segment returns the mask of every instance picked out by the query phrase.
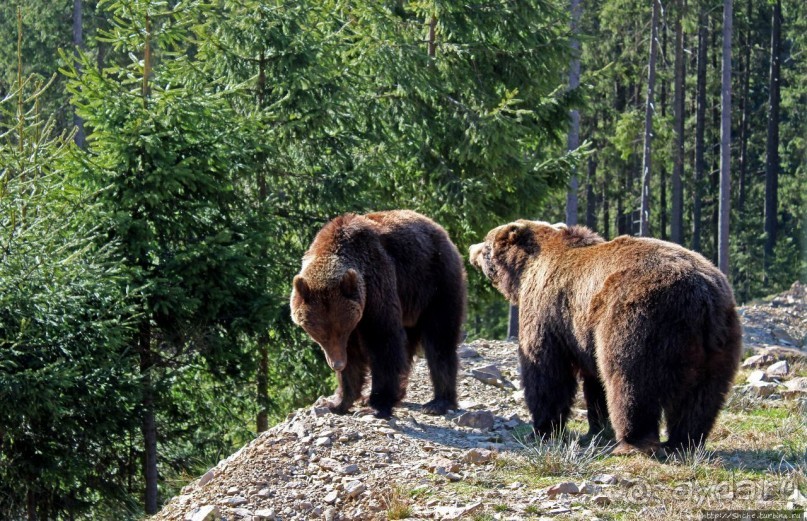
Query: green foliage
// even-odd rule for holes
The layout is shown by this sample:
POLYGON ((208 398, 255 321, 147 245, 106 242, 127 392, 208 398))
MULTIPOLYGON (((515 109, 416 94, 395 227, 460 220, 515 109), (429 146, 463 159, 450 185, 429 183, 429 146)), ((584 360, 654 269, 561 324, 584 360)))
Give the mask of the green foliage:
POLYGON ((136 394, 131 355, 125 349, 130 332, 131 298, 121 284, 123 273, 111 254, 115 242, 99 242, 100 230, 92 225, 96 210, 73 178, 54 168, 70 156, 69 135, 56 133, 54 117, 42 119, 39 108, 41 89, 28 100, 22 98, 32 80, 19 77, 16 88, 0 105, 0 511, 4 517, 21 518, 30 500, 44 518, 72 515, 113 503, 117 511, 125 510, 130 498, 122 493, 121 459, 116 447, 131 427, 136 394))
MULTIPOLYGON (((334 381, 315 345, 289 320, 289 283, 318 227, 342 212, 410 207, 444 224, 463 253, 491 227, 515 218, 563 219, 563 188, 572 169, 591 183, 597 228, 606 235, 627 232, 637 203, 649 4, 632 0, 602 0, 584 4, 581 26, 583 85, 576 93, 565 89, 569 59, 567 4, 556 0, 440 2, 226 0, 221 2, 152 0, 85 2, 85 50, 75 57, 69 32, 72 3, 15 0, 0 7, 0 92, 3 141, 0 145, 0 248, 0 516, 21 517, 29 492, 43 517, 136 515, 142 479, 144 398, 153 394, 159 438, 159 467, 164 498, 252 436, 255 414, 265 412, 272 422, 333 388, 334 381), (566 120, 570 107, 581 107, 581 136, 590 142, 596 171, 583 177, 582 161, 590 149, 565 152, 566 120), (18 94, 15 6, 23 6, 23 86, 18 94), (69 148, 72 110, 84 117, 88 149, 69 148), (148 329, 147 352, 138 352, 137 333, 148 329), (59 67, 62 73, 45 93, 37 93, 59 67)), ((799 2, 787 0, 783 68, 781 235, 767 287, 761 276, 764 139, 769 12, 764 4, 736 14, 738 31, 748 29, 752 48, 746 206, 732 215, 732 279, 741 301, 786 285, 805 270, 805 113, 804 9, 799 2)), ((507 304, 476 271, 469 269, 469 337, 504 337, 507 304)), ((672 169, 672 6, 665 13, 667 52, 658 69, 657 104, 666 87, 666 114, 656 111, 653 164, 668 174, 672 169)), ((685 241, 689 243, 693 184, 688 159, 685 176, 685 241)), ((704 254, 714 251, 710 226, 714 198, 704 198, 704 254)), ((683 20, 692 57, 698 10, 691 5, 683 20)), ((568 457, 585 464, 588 456, 556 454, 542 445, 539 460, 568 457)), ((717 77, 710 60, 708 103, 715 104, 717 77)), ((694 98, 694 61, 687 64, 688 105, 694 98)), ((651 217, 660 237, 661 208, 654 204, 651 217)), ((652 187, 655 202, 666 179, 657 177, 652 187)), ((686 121, 689 153, 694 120, 686 121)), ((708 127, 706 140, 716 142, 716 128, 708 127)), ((707 146, 707 165, 718 157, 707 146)), ((708 175, 703 193, 712 195, 708 175)))

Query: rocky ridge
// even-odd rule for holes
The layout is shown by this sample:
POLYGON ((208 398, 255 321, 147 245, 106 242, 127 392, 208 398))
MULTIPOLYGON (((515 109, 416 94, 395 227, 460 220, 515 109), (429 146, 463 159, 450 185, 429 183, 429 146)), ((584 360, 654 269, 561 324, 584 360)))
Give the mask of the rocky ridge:
MULTIPOLYGON (((507 513, 493 515, 498 519, 521 519, 537 512, 550 516, 575 512, 593 520, 586 505, 608 505, 613 495, 632 485, 631 480, 605 474, 580 483, 563 482, 538 491, 516 482, 481 492, 470 501, 457 493, 453 483, 482 479, 495 468, 497 456, 524 451, 519 439, 531 431, 519 379, 517 345, 511 342, 477 341, 460 347, 459 409, 438 417, 423 414, 420 405, 432 397, 425 360, 415 362, 406 399, 395 411, 392 420, 376 420, 368 409, 355 408, 352 415, 332 415, 320 400, 311 407, 298 410, 184 488, 152 519, 184 521, 244 520, 364 520, 396 518, 391 514, 403 495, 409 504, 398 518, 447 519, 470 518, 487 506, 507 503, 507 513)), ((807 353, 807 287, 798 283, 772 300, 740 308, 746 352, 744 366, 752 370, 747 382, 738 386, 737 393, 767 400, 786 399, 806 400, 807 377, 789 378, 793 364, 803 364, 807 353)), ((573 411, 575 419, 586 419, 581 401, 573 411)))

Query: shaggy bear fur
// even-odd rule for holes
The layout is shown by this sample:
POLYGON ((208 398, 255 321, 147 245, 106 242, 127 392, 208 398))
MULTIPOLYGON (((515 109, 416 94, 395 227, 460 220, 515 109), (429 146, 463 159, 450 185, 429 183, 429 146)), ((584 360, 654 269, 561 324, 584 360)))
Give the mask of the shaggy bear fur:
POLYGON ((615 453, 654 452, 660 448, 659 427, 663 410, 669 436, 665 448, 674 450, 701 444, 709 433, 734 379, 741 353, 741 330, 732 291, 726 278, 704 257, 677 245, 653 239, 623 236, 607 242, 587 228, 521 220, 490 230, 483 243, 470 247, 471 260, 512 304, 519 306, 519 349, 526 400, 537 434, 549 434, 565 424, 577 389, 577 374, 582 376, 591 435, 603 430, 609 417, 618 441, 615 453))
POLYGON ((390 417, 393 406, 403 398, 411 361, 419 346, 423 347, 434 389, 434 399, 423 406, 430 414, 442 414, 456 406, 457 351, 465 309, 465 274, 461 256, 443 228, 428 218, 411 211, 400 210, 359 215, 347 214, 328 222, 317 235, 303 259, 302 271, 294 278, 291 299, 292 317, 324 350, 329 365, 337 372, 339 384, 336 401, 330 405, 335 412, 346 413, 361 394, 368 368, 372 374, 371 391, 368 402, 378 417, 390 417))

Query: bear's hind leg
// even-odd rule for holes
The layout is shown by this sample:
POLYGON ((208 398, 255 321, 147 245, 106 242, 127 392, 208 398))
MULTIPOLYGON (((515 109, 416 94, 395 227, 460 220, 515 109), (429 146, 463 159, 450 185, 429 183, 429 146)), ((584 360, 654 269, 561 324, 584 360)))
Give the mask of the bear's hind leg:
POLYGON ((422 406, 426 414, 440 415, 457 406, 457 394, 456 390, 458 366, 457 347, 460 341, 461 315, 461 308, 461 303, 455 304, 442 303, 437 306, 434 302, 423 314, 419 323, 422 333, 421 339, 434 391, 434 398, 422 406))
POLYGON ((733 371, 723 371, 727 374, 714 374, 705 376, 681 399, 676 403, 665 408, 669 438, 664 447, 672 451, 677 451, 693 449, 703 444, 710 432, 725 400, 725 397, 731 386, 733 371))
POLYGON ((618 444, 612 453, 616 455, 624 455, 638 453, 653 455, 660 449, 659 428, 661 417, 661 405, 651 386, 643 384, 647 380, 639 376, 635 370, 627 370, 623 368, 620 372, 612 373, 606 379, 606 388, 608 404, 608 408, 618 444), (630 380, 625 379, 624 374, 631 374, 630 380))
POLYGON ((705 314, 712 319, 711 327, 705 328, 706 334, 703 338, 706 348, 695 350, 705 353, 706 360, 698 377, 686 390, 685 394, 676 401, 672 401, 664 408, 667 419, 669 437, 665 446, 672 451, 685 450, 696 447, 704 443, 711 430, 728 393, 731 389, 738 365, 742 348, 742 334, 738 318, 733 308, 726 310, 722 321, 719 314, 712 312, 705 314))
POLYGON ((605 390, 602 383, 597 376, 583 376, 583 391, 586 402, 589 431, 583 438, 585 440, 591 440, 596 436, 613 436, 610 428, 605 390))

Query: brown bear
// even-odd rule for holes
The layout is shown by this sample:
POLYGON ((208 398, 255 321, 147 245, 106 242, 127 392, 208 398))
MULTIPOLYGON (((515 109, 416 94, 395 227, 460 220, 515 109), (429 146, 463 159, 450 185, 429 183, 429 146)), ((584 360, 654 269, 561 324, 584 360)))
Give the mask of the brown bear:
POLYGON ((457 351, 465 312, 466 284, 462 257, 444 229, 428 218, 412 211, 397 210, 358 215, 348 214, 335 218, 322 228, 305 254, 301 272, 294 277, 291 298, 292 317, 322 348, 330 366, 338 375, 337 401, 331 404, 333 412, 346 413, 361 394, 368 368, 372 376, 368 403, 382 419, 391 416, 393 406, 403 398, 411 362, 419 346, 424 350, 434 390, 434 399, 424 405, 424 411, 431 414, 442 414, 456 406, 457 351))
POLYGON ((576 390, 578 373, 582 378, 591 435, 603 430, 609 417, 617 439, 616 454, 685 449, 705 442, 732 383, 741 356, 741 330, 732 291, 726 277, 702 256, 678 245, 654 239, 622 236, 608 242, 587 228, 521 220, 492 229, 482 243, 470 247, 471 261, 513 305, 519 305, 519 353, 526 401, 538 435, 546 435, 565 425, 576 390), (660 444, 659 427, 663 410, 669 438, 663 448, 660 444))

